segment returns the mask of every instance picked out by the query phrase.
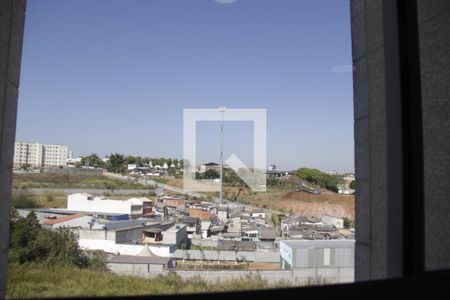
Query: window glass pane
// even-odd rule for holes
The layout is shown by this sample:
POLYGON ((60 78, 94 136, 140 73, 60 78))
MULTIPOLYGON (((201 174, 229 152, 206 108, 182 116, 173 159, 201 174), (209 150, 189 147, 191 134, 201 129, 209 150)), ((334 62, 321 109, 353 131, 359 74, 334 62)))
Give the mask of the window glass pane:
POLYGON ((350 27, 350 6, 348 1, 265 0, 217 0, 87 1, 28 0, 15 154, 8 297, 144 295, 288 287, 352 282, 354 278, 355 225, 352 57, 350 27), (42 291, 42 281, 52 288, 42 291), (30 288, 19 288, 26 283, 30 288))

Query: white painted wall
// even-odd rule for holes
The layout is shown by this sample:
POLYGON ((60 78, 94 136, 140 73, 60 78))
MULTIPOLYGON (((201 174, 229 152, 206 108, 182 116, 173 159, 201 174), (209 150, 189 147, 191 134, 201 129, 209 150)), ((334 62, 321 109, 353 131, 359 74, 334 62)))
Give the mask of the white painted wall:
POLYGON ((265 218, 265 213, 263 212, 252 212, 251 216, 254 218, 265 218))
POLYGON ((68 202, 67 206, 68 210, 95 212, 115 213, 119 213, 131 215, 136 214, 142 214, 143 199, 132 198, 127 200, 117 200, 103 199, 99 197, 94 197, 88 194, 75 193, 68 196, 68 202), (141 206, 139 210, 132 210, 132 206, 140 206, 141 206), (91 198, 93 200, 87 200, 91 198))

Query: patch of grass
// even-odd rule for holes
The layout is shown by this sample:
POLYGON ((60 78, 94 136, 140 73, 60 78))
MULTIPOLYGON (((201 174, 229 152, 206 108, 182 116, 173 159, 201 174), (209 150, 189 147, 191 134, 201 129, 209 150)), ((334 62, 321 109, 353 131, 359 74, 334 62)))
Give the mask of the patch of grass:
POLYGON ((11 206, 17 209, 18 208, 62 208, 66 207, 67 199, 67 195, 63 193, 52 193, 50 192, 41 194, 37 194, 30 192, 26 190, 14 190, 12 193, 12 199, 11 206))
POLYGON ((21 191, 17 192, 12 192, 11 206, 15 208, 37 208, 42 207, 35 199, 35 195, 27 191, 21 191))
POLYGON ((117 275, 111 273, 73 267, 49 267, 45 268, 37 265, 29 264, 20 265, 14 264, 9 266, 6 294, 7 298, 25 298, 58 297, 117 296, 174 294, 189 293, 222 292, 234 290, 245 290, 286 287, 288 283, 274 283, 270 284, 264 280, 257 274, 238 279, 209 283, 199 277, 185 280, 173 273, 165 276, 160 275, 152 279, 117 275))
POLYGON ((35 194, 28 191, 22 191, 13 191, 12 196, 12 207, 19 208, 42 208, 61 207, 65 207, 66 201, 67 196, 62 193, 53 193, 35 194))
POLYGON ((67 195, 63 193, 47 192, 48 193, 39 194, 35 194, 33 198, 34 198, 35 202, 38 203, 39 207, 46 208, 65 208, 67 205, 67 195))
POLYGON ((153 180, 158 183, 165 184, 167 184, 170 180, 166 178, 154 177, 155 178, 150 178, 153 180))
POLYGON ((149 187, 139 183, 116 179, 112 179, 105 176, 97 175, 84 175, 62 174, 36 173, 25 174, 13 174, 13 188, 18 189, 45 188, 81 188, 104 189, 114 190, 117 189, 148 189, 149 187))
MULTIPOLYGON (((12 193, 12 207, 17 208, 67 208, 67 195, 62 192, 55 192, 33 193, 27 190, 14 190, 12 193)), ((144 197, 152 199, 151 192, 139 192, 131 194, 115 194, 105 193, 101 195, 109 199, 116 200, 122 200, 132 198, 140 198, 144 197)))
POLYGON ((132 198, 143 198, 141 197, 152 199, 151 193, 142 193, 124 194, 110 194, 106 193, 101 196, 103 196, 108 199, 115 200, 122 200, 132 198))

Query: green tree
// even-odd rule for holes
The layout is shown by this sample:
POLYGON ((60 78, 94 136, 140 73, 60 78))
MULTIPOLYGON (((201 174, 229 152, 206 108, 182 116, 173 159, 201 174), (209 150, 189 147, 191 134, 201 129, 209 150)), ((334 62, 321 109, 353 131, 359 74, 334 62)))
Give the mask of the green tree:
POLYGON ((140 167, 143 165, 143 158, 140 156, 136 156, 135 159, 135 164, 140 167))
POLYGON ((34 212, 29 213, 26 218, 20 218, 13 210, 10 220, 10 234, 9 259, 11 263, 17 263, 21 264, 31 262, 46 265, 72 265, 80 267, 84 267, 88 266, 89 260, 82 252, 79 247, 75 234, 68 229, 61 229, 53 231, 42 228, 39 223, 34 212))
POLYGON ((90 166, 94 167, 99 168, 103 167, 105 164, 103 160, 99 158, 97 154, 93 153, 91 155, 84 157, 81 158, 81 166, 90 166))
POLYGON ((173 159, 173 161, 172 161, 175 166, 175 168, 177 168, 179 163, 179 160, 177 159, 173 159))
POLYGON ((336 175, 331 175, 321 171, 317 169, 303 168, 299 169, 295 171, 296 176, 309 182, 324 188, 329 187, 334 187, 338 184, 343 182, 343 180, 340 176, 336 175))
POLYGON ((126 165, 125 167, 126 160, 123 154, 114 153, 116 154, 110 154, 109 160, 107 166, 107 170, 111 172, 118 173, 124 173, 126 165))
POLYGON ((11 206, 15 208, 38 208, 39 204, 34 200, 34 194, 29 192, 25 190, 26 191, 14 191, 12 195, 11 206))
POLYGON ((32 165, 26 163, 21 165, 21 169, 27 171, 31 166, 32 165))
POLYGON ((356 189, 356 183, 354 179, 353 182, 352 180, 349 186, 351 189, 356 189))
POLYGON ((343 219, 344 226, 345 228, 349 228, 354 226, 352 221, 350 219, 346 218, 343 219))
POLYGON ((136 164, 136 157, 132 156, 133 155, 128 155, 126 158, 126 163, 129 164, 136 164))
POLYGON ((217 171, 213 169, 210 169, 208 170, 203 173, 203 177, 208 179, 212 179, 219 178, 220 176, 220 175, 217 171))

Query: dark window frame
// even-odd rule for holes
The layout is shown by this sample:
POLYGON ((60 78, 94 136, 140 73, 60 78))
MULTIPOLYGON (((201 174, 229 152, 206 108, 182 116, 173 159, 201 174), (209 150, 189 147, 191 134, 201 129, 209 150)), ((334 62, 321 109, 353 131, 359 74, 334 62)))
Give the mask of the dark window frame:
MULTIPOLYGON (((322 286, 264 290, 246 292, 240 291, 225 293, 195 294, 195 298, 228 297, 232 296, 255 297, 284 297, 288 296, 317 297, 329 295, 362 296, 370 292, 371 296, 383 296, 387 293, 409 291, 415 292, 427 287, 434 292, 445 290, 450 279, 450 270, 436 271, 425 271, 425 264, 424 171, 423 158, 422 103, 421 95, 417 5, 417 0, 383 0, 383 27, 389 29, 384 31, 385 55, 388 142, 390 146, 388 150, 388 164, 393 165, 388 170, 388 179, 400 182, 398 187, 388 187, 388 197, 399 197, 400 201, 389 201, 388 220, 398 220, 389 224, 389 230, 394 232, 389 237, 388 260, 392 262, 393 273, 400 272, 400 278, 322 286), (395 218, 397 213, 402 218, 395 218), (395 238, 401 236, 400 240, 395 238)), ((194 295, 180 295, 176 298, 191 297, 194 295)), ((126 297, 132 299, 139 299, 144 297, 126 297)), ((2 148, 10 146, 1 144, 2 148)))

